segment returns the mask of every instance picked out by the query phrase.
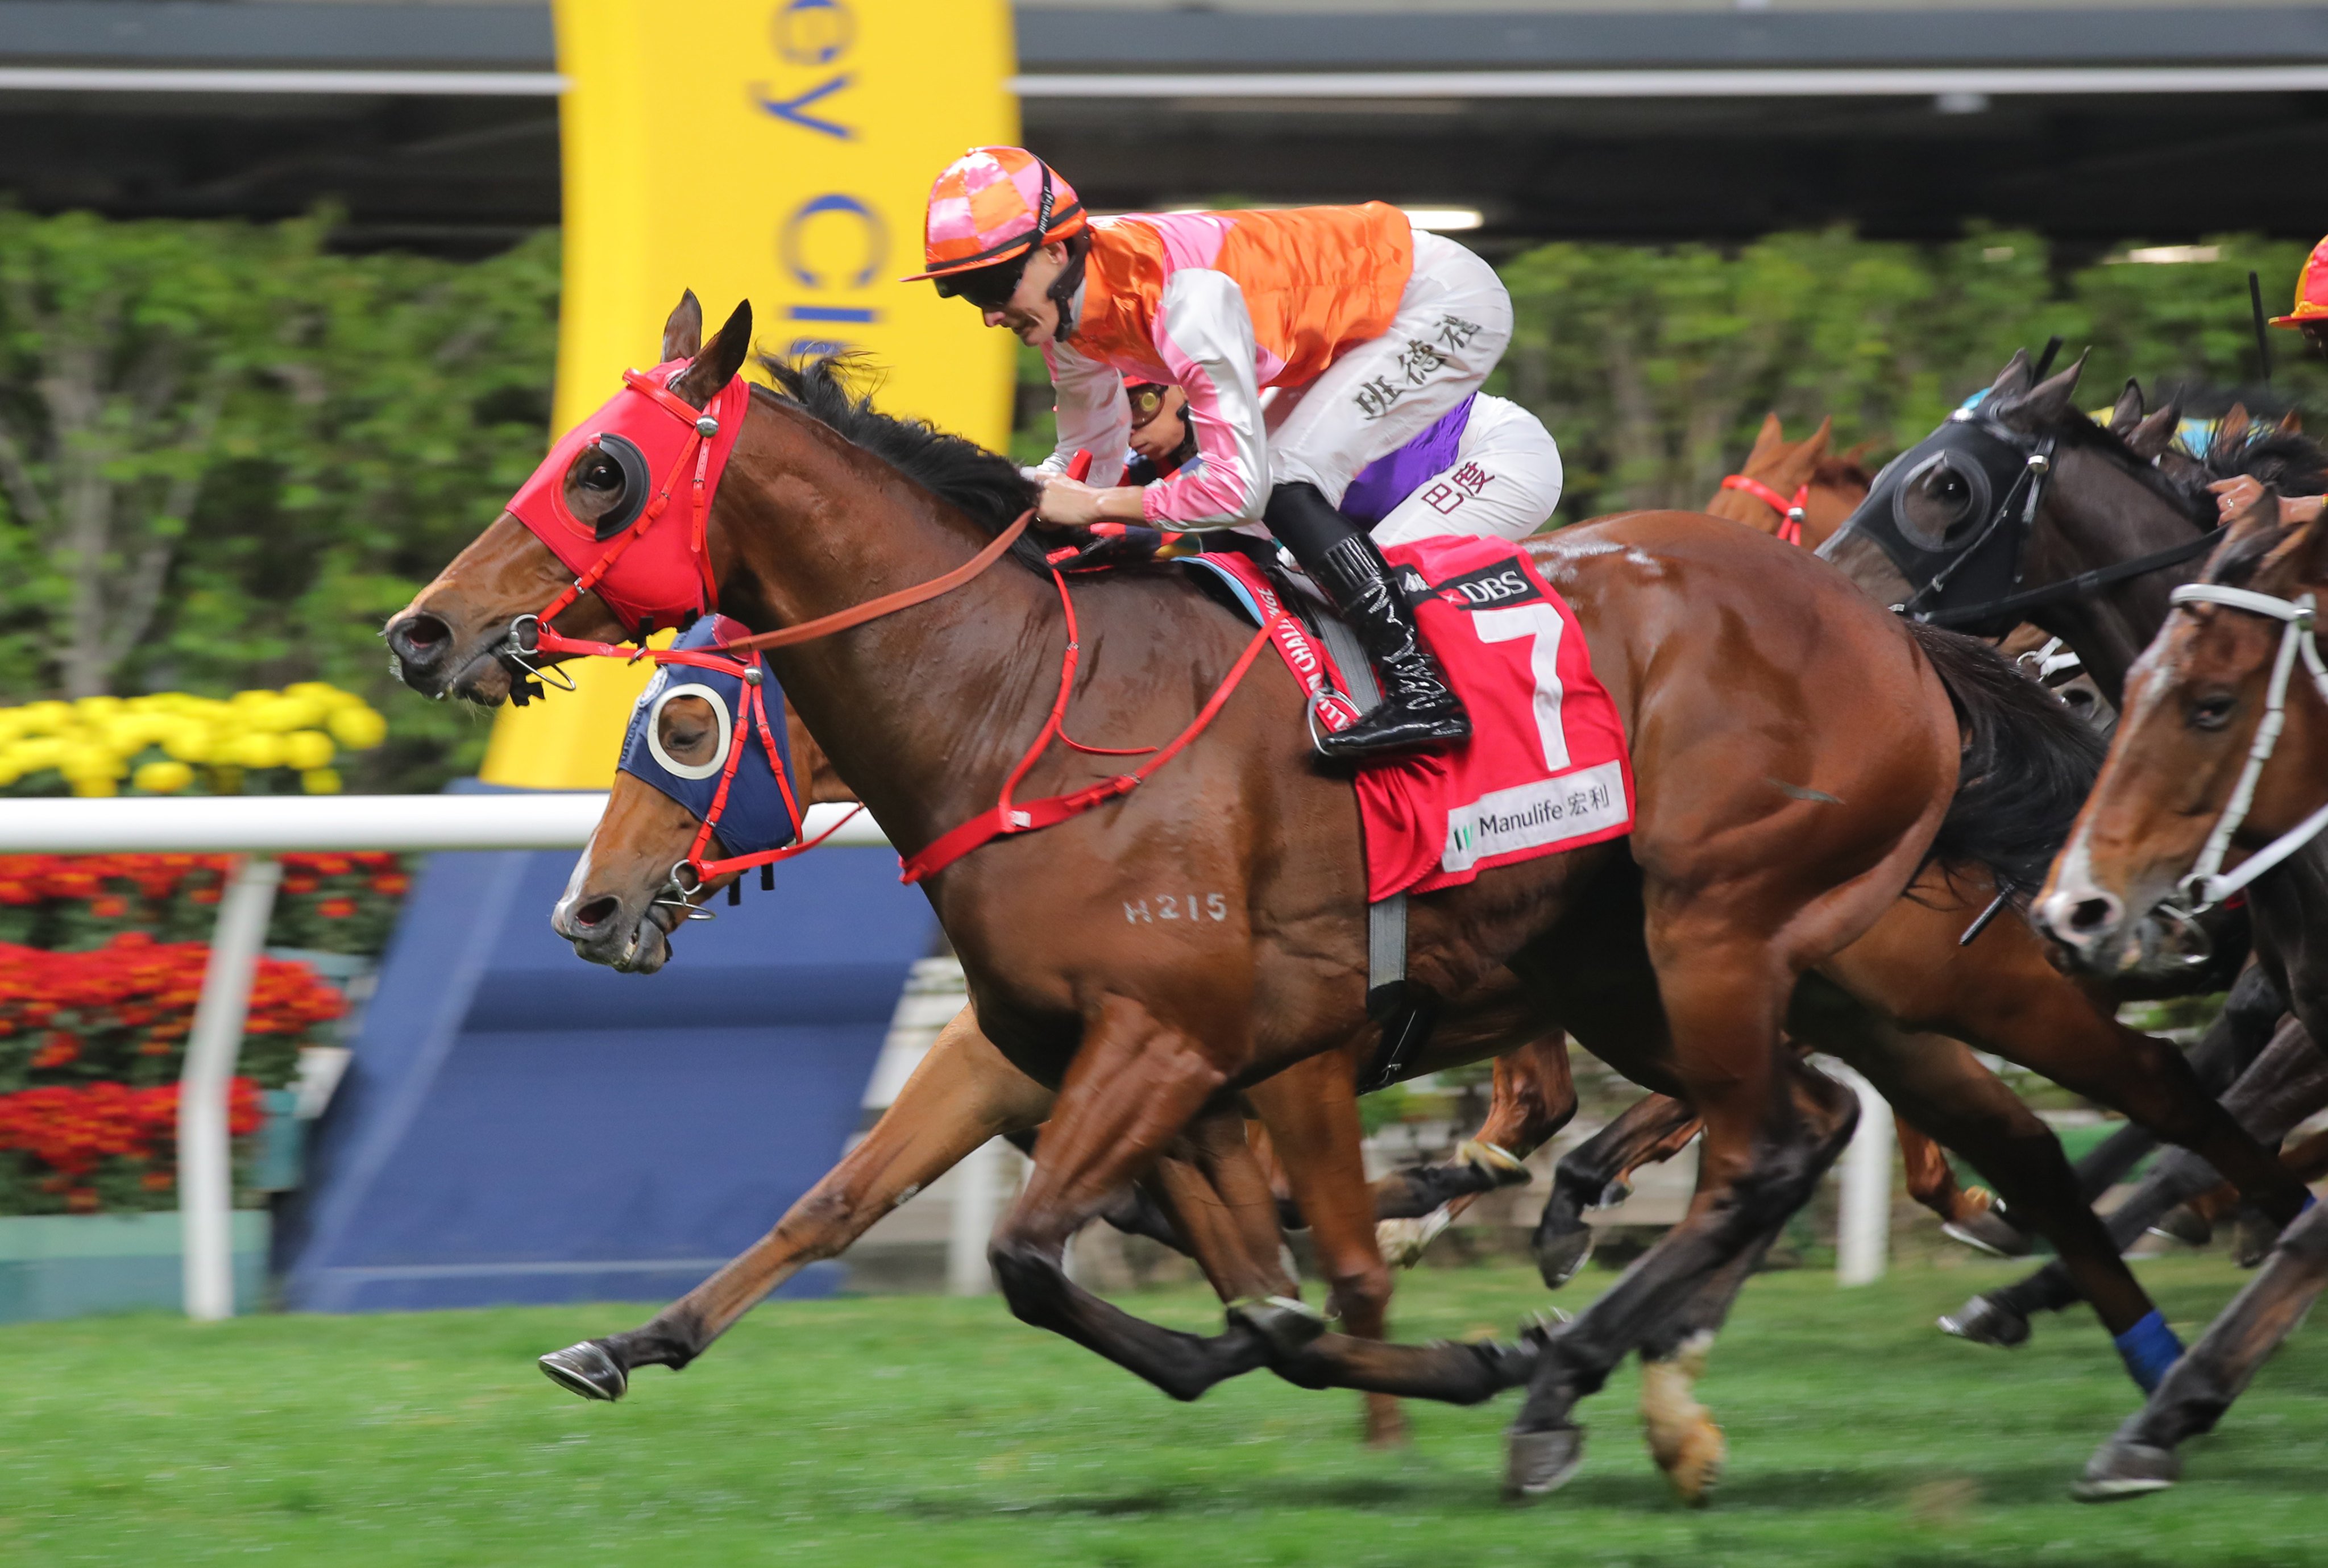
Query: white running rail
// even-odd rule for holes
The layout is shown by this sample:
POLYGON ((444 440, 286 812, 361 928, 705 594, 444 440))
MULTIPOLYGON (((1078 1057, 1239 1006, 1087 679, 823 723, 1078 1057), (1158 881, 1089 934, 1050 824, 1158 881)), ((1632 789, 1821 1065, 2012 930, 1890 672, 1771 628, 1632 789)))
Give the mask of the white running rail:
MULTIPOLYGON (((245 797, 15 800, 0 803, 0 853, 230 852, 242 855, 221 901, 183 1071, 178 1139, 185 1311, 190 1318, 213 1319, 232 1316, 231 1166, 227 1103, 258 960, 282 869, 272 856, 289 851, 580 850, 605 807, 605 793, 514 792, 426 796, 245 797)), ((836 845, 880 846, 888 842, 868 815, 859 813, 826 840, 836 845)), ((807 812, 807 833, 812 838, 849 811, 845 806, 816 805, 807 812)))

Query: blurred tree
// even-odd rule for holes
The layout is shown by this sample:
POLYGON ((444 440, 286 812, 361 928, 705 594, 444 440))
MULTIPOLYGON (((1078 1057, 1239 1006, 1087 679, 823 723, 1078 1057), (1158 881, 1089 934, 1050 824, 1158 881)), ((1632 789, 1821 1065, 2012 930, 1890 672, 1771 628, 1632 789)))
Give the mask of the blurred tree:
POLYGON ((475 765, 486 727, 465 710, 419 703, 392 685, 376 640, 377 625, 483 527, 545 449, 559 266, 554 234, 473 266, 396 255, 340 256, 324 249, 329 216, 270 227, 0 215, 0 700, 181 689, 214 694, 315 678, 363 692, 393 718, 390 745, 352 762, 350 788, 427 788, 475 765))

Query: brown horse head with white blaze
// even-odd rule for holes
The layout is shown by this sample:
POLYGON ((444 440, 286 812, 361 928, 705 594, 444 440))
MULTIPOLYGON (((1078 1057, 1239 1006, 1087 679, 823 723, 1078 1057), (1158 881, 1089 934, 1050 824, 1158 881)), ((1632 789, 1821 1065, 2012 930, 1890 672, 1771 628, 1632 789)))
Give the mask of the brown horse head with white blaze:
POLYGON ((2268 489, 2230 525, 2202 580, 2175 592, 2175 608, 2131 674, 2119 728, 2099 778, 2032 913, 2080 966, 2109 974, 2169 969, 2180 962, 2174 940, 2191 910, 2220 902, 2299 843, 2295 836, 2328 795, 2328 682, 2313 634, 2314 603, 2328 596, 2328 531, 2317 521, 2284 525, 2277 493, 2268 489))
MULTIPOLYGON (((638 634, 642 623, 671 627, 706 607, 699 585, 717 572, 709 540, 701 540, 698 572, 662 570, 643 600, 589 577, 590 564, 618 549, 675 558, 690 549, 685 482, 692 475, 654 472, 639 442, 587 421, 559 443, 526 490, 383 630, 398 676, 421 693, 498 706, 540 670, 560 662, 574 651, 544 645, 536 619, 547 614, 548 641, 612 644, 638 634)), ((749 303, 739 305, 709 346, 701 343, 701 310, 690 291, 671 314, 662 337, 663 384, 674 413, 703 410, 733 382, 751 349, 749 303)), ((673 416, 672 435, 686 434, 673 416)))

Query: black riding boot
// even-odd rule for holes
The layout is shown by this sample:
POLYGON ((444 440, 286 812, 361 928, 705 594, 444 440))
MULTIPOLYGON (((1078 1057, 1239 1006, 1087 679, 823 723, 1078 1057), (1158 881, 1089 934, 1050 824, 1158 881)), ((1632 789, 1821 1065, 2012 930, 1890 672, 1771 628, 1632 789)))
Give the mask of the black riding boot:
POLYGON ((1319 749, 1330 759, 1360 760, 1441 746, 1469 737, 1472 728, 1462 705, 1448 685, 1437 662, 1422 644, 1412 609, 1396 587, 1390 567, 1368 535, 1325 502, 1320 493, 1306 482, 1276 485, 1266 505, 1263 521, 1347 620, 1380 674, 1385 701, 1350 728, 1321 737, 1319 749))

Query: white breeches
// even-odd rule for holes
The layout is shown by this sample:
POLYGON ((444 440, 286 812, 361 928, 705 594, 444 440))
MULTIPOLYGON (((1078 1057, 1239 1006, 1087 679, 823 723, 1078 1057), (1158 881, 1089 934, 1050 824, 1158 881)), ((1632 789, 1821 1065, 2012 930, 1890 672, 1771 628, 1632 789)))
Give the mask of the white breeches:
POLYGON ((1510 339, 1513 318, 1509 295, 1491 267, 1462 246, 1434 234, 1414 234, 1413 268, 1398 309, 1384 335, 1352 349, 1306 388, 1281 390, 1267 411, 1271 483, 1309 482, 1336 506, 1358 470, 1413 440, 1477 390, 1499 361, 1510 339))

